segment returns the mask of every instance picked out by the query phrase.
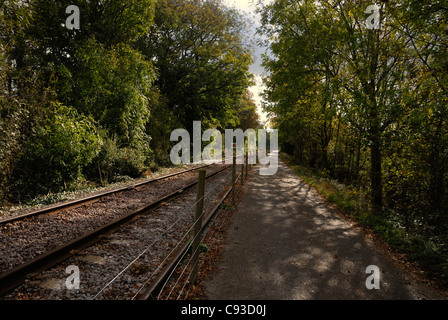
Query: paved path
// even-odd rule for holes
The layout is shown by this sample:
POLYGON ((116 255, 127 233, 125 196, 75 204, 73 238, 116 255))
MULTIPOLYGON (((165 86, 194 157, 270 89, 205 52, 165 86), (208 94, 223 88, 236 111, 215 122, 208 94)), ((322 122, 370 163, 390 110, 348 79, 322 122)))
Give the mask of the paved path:
POLYGON ((326 207, 319 196, 292 172, 284 163, 280 162, 278 172, 272 176, 262 176, 258 174, 258 168, 254 166, 244 188, 242 201, 238 206, 234 221, 230 228, 226 246, 218 272, 205 281, 206 295, 208 299, 263 299, 267 300, 324 299, 436 299, 443 298, 438 293, 415 282, 413 278, 396 267, 389 258, 378 252, 371 241, 362 236, 351 224, 326 207), (374 264, 380 268, 380 289, 366 289, 366 267, 374 264))

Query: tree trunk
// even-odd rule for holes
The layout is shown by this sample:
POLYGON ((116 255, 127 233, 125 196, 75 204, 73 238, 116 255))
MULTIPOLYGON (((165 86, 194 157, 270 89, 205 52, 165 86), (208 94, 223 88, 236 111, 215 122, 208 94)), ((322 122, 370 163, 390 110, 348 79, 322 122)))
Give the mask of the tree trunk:
POLYGON ((431 145, 432 143, 430 158, 430 177, 429 194, 431 206, 431 211, 437 216, 442 208, 442 200, 444 196, 444 183, 443 174, 445 165, 441 157, 441 136, 440 132, 442 124, 442 119, 440 119, 437 124, 436 131, 433 137, 431 137, 431 145))
POLYGON ((381 176, 382 178, 381 163, 381 152, 379 146, 372 146, 371 151, 371 177, 372 199, 372 208, 375 213, 381 213, 382 211, 383 200, 382 197, 382 181, 381 176))
POLYGON ((382 169, 381 164, 382 160, 381 149, 381 138, 378 121, 373 120, 370 132, 371 136, 371 167, 370 171, 371 185, 371 203, 372 209, 374 214, 381 214, 383 207, 382 184, 382 169))
POLYGON ((360 169, 360 162, 361 144, 361 139, 359 138, 357 142, 357 149, 356 166, 356 171, 355 175, 356 181, 356 186, 359 186, 360 184, 360 173, 359 175, 360 169))
POLYGON ((376 81, 376 76, 378 72, 379 42, 379 32, 372 30, 369 34, 370 39, 369 43, 371 52, 367 86, 365 87, 369 106, 369 113, 371 121, 370 126, 371 156, 371 169, 370 173, 371 183, 371 206, 374 214, 382 214, 383 210, 382 181, 382 170, 381 166, 382 162, 381 147, 381 123, 379 109, 380 106, 377 104, 376 81))

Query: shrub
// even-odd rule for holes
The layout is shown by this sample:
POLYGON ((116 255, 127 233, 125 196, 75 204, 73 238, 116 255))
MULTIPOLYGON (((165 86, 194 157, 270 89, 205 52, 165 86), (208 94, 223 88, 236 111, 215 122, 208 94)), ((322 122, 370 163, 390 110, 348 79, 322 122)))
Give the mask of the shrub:
POLYGON ((97 155, 90 166, 86 169, 86 173, 90 179, 96 180, 103 184, 120 181, 127 180, 126 176, 133 178, 140 176, 145 169, 145 161, 147 156, 147 152, 143 146, 131 146, 121 147, 117 138, 108 136, 108 132, 105 130, 101 130, 102 144, 97 155))
POLYGON ((52 111, 39 123, 32 130, 33 134, 26 143, 23 152, 15 169, 13 186, 20 193, 33 197, 40 194, 70 189, 71 184, 83 180, 82 169, 90 164, 99 151, 101 140, 96 130, 95 124, 91 118, 78 114, 76 110, 58 103, 54 103, 52 111))

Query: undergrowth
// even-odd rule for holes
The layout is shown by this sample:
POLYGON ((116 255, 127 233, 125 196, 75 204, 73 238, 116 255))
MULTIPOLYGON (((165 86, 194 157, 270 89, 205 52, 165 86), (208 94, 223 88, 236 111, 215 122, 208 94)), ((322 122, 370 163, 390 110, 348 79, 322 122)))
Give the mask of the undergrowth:
POLYGON ((437 239, 415 229, 411 230, 406 229, 393 211, 389 211, 380 215, 373 213, 369 205, 367 191, 358 190, 353 187, 344 185, 330 178, 323 173, 295 163, 292 157, 285 154, 281 154, 281 159, 299 176, 308 184, 314 188, 330 203, 337 206, 344 214, 351 217, 361 225, 368 228, 387 243, 392 249, 405 255, 409 260, 418 264, 422 270, 426 272, 428 276, 434 280, 442 287, 448 289, 448 259, 447 250, 448 244, 443 240, 437 239))

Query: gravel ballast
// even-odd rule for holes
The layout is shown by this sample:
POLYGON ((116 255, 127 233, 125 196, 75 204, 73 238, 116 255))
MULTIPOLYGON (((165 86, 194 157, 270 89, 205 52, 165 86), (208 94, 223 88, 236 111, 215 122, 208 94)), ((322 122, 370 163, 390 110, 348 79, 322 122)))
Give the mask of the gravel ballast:
MULTIPOLYGON (((72 257, 60 264, 39 274, 30 275, 24 283, 2 298, 4 299, 95 299, 119 300, 135 298, 137 293, 141 292, 144 284, 149 283, 155 278, 162 267, 181 246, 189 240, 195 206, 196 188, 192 188, 184 194, 175 199, 121 227, 115 232, 102 238, 99 242, 82 251, 74 252, 72 257), (79 289, 69 287, 74 274, 70 272, 70 266, 79 272, 79 289)), ((92 219, 80 219, 90 225, 101 215, 101 208, 119 212, 132 210, 143 205, 138 199, 148 199, 155 191, 160 197, 161 187, 149 190, 134 197, 128 195, 119 199, 109 199, 115 204, 103 201, 95 204, 95 212, 92 219)), ((206 213, 213 208, 220 196, 224 193, 224 189, 230 185, 231 173, 230 169, 224 171, 207 180, 204 207, 206 213)), ((73 230, 77 233, 86 231, 77 217, 76 211, 82 208, 76 208, 72 214, 75 218, 62 224, 73 230)), ((48 229, 45 239, 54 238, 55 232, 48 229)), ((47 241, 39 241, 40 245, 33 248, 46 248, 47 241)), ((218 166, 206 171, 216 170, 223 166, 218 166)), ((193 173, 191 179, 196 179, 197 174, 193 173)), ((179 183, 177 179, 175 184, 179 190, 179 183)), ((63 221, 68 218, 59 218, 58 221, 63 221)), ((43 223, 32 223, 38 225, 43 223)))

